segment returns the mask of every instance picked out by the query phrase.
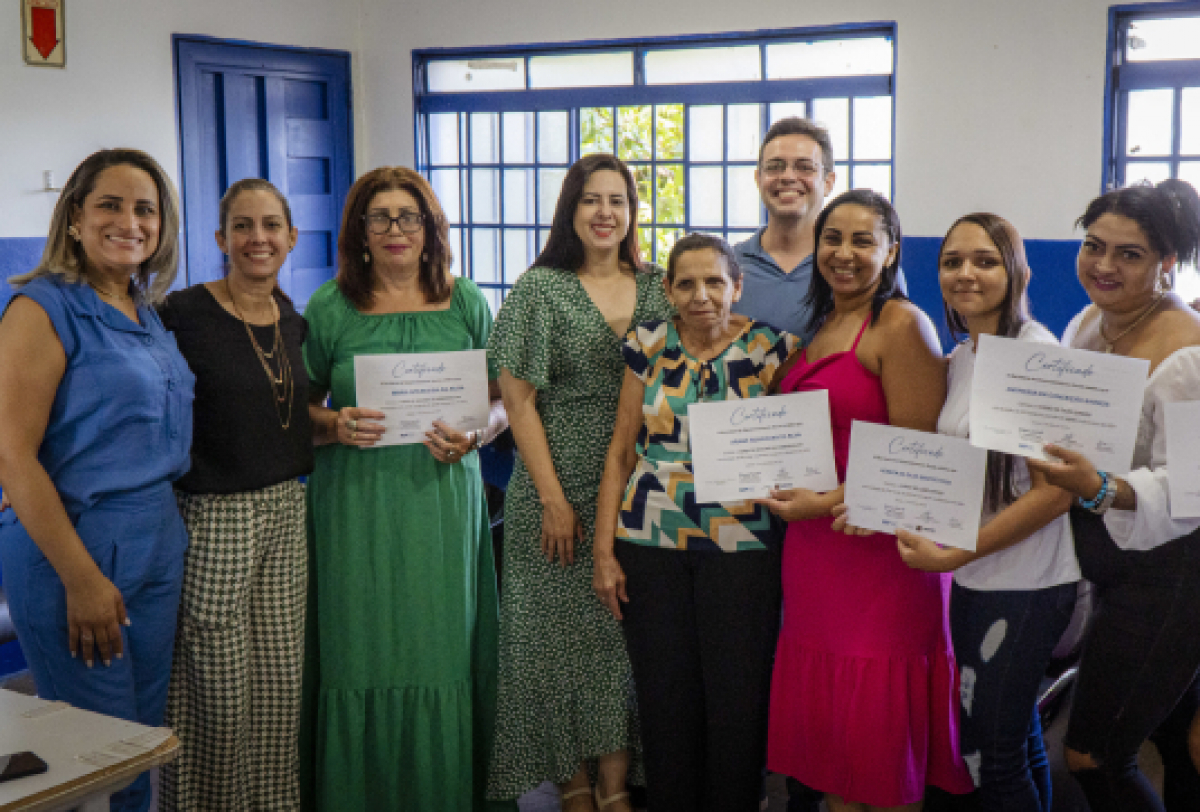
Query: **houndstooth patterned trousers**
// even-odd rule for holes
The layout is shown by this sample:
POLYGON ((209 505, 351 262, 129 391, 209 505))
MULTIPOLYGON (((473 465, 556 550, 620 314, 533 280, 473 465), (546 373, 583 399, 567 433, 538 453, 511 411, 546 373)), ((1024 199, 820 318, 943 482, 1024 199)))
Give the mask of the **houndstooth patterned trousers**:
POLYGON ((190 537, 165 721, 181 741, 180 757, 161 770, 161 809, 165 812, 256 812, 299 809, 297 736, 299 723, 307 562, 304 490, 300 483, 293 481, 246 493, 201 495, 177 494, 190 537))

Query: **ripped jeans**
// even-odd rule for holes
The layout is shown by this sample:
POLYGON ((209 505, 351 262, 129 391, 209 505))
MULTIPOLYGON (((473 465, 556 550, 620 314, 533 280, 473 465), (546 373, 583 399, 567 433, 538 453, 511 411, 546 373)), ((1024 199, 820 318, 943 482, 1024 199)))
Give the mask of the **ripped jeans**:
POLYGON ((976 590, 953 584, 950 606, 951 633, 961 678, 961 702, 960 725, 961 750, 978 790, 978 809, 987 812, 1048 812, 1051 808, 1051 780, 1036 703, 1040 684, 1052 653, 1071 618, 1078 590, 1075 582, 1037 590, 976 590))

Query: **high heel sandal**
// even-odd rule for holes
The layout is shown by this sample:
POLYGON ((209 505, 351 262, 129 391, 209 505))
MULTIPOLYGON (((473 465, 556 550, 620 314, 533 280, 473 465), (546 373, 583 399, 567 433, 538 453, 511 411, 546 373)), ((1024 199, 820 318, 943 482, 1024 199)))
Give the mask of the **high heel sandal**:
POLYGON ((598 785, 595 790, 595 800, 598 812, 602 812, 607 807, 615 803, 624 802, 627 809, 631 809, 629 801, 630 793, 626 791, 620 791, 606 798, 601 798, 598 785))
POLYGON ((568 792, 562 792, 560 789, 560 808, 566 811, 567 802, 575 798, 586 796, 591 797, 592 791, 589 785, 584 787, 575 789, 568 792))

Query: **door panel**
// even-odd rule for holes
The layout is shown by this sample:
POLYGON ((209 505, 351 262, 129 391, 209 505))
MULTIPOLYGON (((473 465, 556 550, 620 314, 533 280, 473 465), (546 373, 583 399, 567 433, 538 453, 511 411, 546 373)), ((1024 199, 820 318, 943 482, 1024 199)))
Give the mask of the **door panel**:
POLYGON ((301 309, 314 290, 336 272, 336 248, 342 204, 353 179, 348 54, 230 43, 181 35, 175 38, 180 113, 187 272, 179 284, 194 284, 221 277, 222 258, 214 243, 220 197, 231 183, 250 176, 270 179, 288 198, 301 237, 280 274, 280 285, 301 309))

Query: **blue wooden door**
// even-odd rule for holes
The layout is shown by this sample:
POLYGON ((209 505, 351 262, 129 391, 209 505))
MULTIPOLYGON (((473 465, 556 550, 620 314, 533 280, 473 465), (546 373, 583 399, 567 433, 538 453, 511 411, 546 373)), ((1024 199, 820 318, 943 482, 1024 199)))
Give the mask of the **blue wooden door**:
POLYGON ((301 309, 318 286, 336 272, 336 248, 343 202, 353 179, 349 57, 348 53, 256 45, 177 35, 174 39, 178 91, 186 249, 186 284, 195 284, 221 277, 222 259, 213 236, 218 226, 218 201, 231 183, 250 176, 270 179, 288 198, 299 233, 298 243, 281 272, 279 283, 301 309))

